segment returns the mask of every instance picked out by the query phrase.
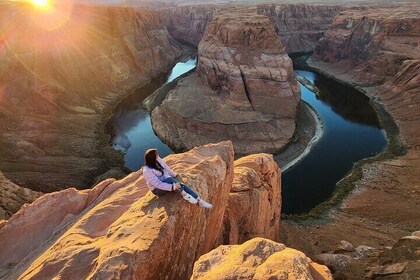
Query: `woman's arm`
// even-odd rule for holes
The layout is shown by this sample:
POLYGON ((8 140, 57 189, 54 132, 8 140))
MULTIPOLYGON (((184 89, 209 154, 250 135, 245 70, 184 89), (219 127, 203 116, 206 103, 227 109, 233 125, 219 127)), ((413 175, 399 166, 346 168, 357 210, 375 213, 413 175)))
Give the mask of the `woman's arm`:
POLYGON ((177 175, 177 173, 172 170, 159 156, 157 159, 157 160, 167 172, 171 177, 176 177, 177 175))
POLYGON ((143 175, 145 179, 148 183, 149 185, 154 187, 155 188, 167 191, 171 191, 173 190, 172 187, 174 185, 160 181, 157 176, 153 173, 152 169, 146 168, 144 168, 143 171, 143 175))

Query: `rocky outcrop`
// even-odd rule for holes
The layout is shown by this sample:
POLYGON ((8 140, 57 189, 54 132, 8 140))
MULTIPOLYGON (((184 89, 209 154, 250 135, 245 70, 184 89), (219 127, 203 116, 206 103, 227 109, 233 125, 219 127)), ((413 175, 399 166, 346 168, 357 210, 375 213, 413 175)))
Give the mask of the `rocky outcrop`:
POLYGON ((414 279, 420 275, 420 232, 417 231, 408 236, 403 237, 395 244, 390 248, 385 249, 380 255, 376 265, 370 267, 366 276, 367 279, 414 279))
POLYGON ((29 189, 21 187, 11 182, 0 172, 0 220, 10 218, 13 214, 17 212, 23 204, 33 202, 37 198, 42 195, 42 193, 33 191, 29 189))
POLYGON ((319 40, 330 27, 336 15, 347 7, 343 5, 289 4, 287 5, 273 4, 257 5, 257 13, 263 15, 269 16, 273 22, 283 44, 285 46, 288 53, 306 52, 310 52, 314 50, 316 45, 319 40))
POLYGON ((240 155, 261 152, 275 153, 285 146, 294 134, 296 113, 300 102, 300 89, 294 76, 292 64, 275 32, 271 23, 267 17, 251 14, 237 14, 226 16, 220 16, 209 25, 205 37, 199 44, 197 74, 180 80, 175 90, 171 91, 161 105, 152 111, 152 126, 160 138, 176 150, 185 150, 201 144, 229 139, 233 141, 236 154, 240 155))
POLYGON ((235 245, 221 246, 202 256, 198 260, 194 265, 193 275, 191 279, 253 279, 257 280, 274 279, 333 279, 328 268, 311 261, 305 254, 297 250, 289 248, 282 244, 274 242, 270 240, 260 238, 256 238, 239 245, 235 245))
POLYGON ((194 261, 201 255, 211 250, 217 243, 233 177, 233 149, 230 141, 196 148, 186 153, 168 156, 165 160, 175 171, 182 175, 184 181, 198 192, 200 196, 212 203, 214 208, 208 210, 190 204, 174 193, 158 198, 148 192, 141 171, 135 172, 121 180, 108 179, 89 190, 79 191, 71 189, 44 195, 33 203, 25 206, 0 228, 0 278, 5 279, 103 279, 117 278, 122 279, 187 279, 191 274, 194 261))
POLYGON ((156 13, 125 8, 75 5, 68 1, 54 1, 54 6, 47 11, 35 9, 29 4, 6 4, 0 6, 0 144, 0 168, 9 179, 21 186, 46 192, 72 186, 83 188, 90 186, 96 177, 113 167, 121 166, 121 155, 112 150, 103 131, 103 126, 113 106, 136 87, 148 83, 150 79, 169 69, 181 54, 181 48, 168 33, 156 13))
POLYGON ((255 237, 262 237, 274 240, 279 240, 280 235, 281 195, 281 190, 280 171, 272 155, 264 154, 257 154, 240 158, 234 162, 234 177, 224 217, 224 222, 221 234, 222 244, 240 244, 255 237))

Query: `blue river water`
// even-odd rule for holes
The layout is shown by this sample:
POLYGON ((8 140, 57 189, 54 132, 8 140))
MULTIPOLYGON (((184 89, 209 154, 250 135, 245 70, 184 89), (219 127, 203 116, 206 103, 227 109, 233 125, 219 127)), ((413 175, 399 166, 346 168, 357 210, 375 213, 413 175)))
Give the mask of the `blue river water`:
MULTIPOLYGON (((376 154, 383 150, 387 144, 386 138, 383 130, 380 126, 377 116, 370 104, 368 98, 354 89, 343 85, 310 71, 295 70, 296 72, 313 82, 320 90, 319 96, 301 85, 302 98, 316 110, 322 119, 324 127, 324 134, 320 140, 302 160, 282 174, 282 212, 286 214, 298 214, 307 212, 320 203, 328 199, 334 190, 337 182, 348 172, 356 161, 376 154)), ((143 100, 161 86, 167 83, 194 68, 197 60, 193 58, 187 61, 176 64, 172 71, 155 79, 152 83, 139 89, 119 105, 109 124, 109 129, 113 135, 112 144, 114 148, 123 152, 126 167, 133 171, 139 169, 144 163, 143 153, 151 147, 158 148, 159 152, 162 157, 172 153, 169 147, 165 144, 154 134, 148 112, 142 106, 143 100)))

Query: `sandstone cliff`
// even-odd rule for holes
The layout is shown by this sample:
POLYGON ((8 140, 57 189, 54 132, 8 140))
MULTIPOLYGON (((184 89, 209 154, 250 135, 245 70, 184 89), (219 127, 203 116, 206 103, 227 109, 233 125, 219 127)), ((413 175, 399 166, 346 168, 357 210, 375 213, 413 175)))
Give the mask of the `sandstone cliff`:
POLYGON ((202 256, 199 259, 194 265, 194 270, 191 279, 252 279, 256 280, 277 279, 314 279, 318 280, 325 279, 333 279, 330 272, 326 266, 313 262, 303 253, 297 250, 289 248, 282 244, 274 242, 270 240, 260 238, 256 238, 239 245, 235 245, 221 246, 202 256))
POLYGON ((161 105, 153 110, 152 115, 153 128, 158 136, 176 150, 185 150, 201 144, 229 139, 233 141, 236 153, 241 155, 262 152, 275 153, 289 142, 295 131, 295 119, 300 100, 300 90, 293 72, 292 63, 267 17, 251 14, 235 14, 216 18, 208 27, 206 35, 200 43, 198 53, 197 75, 192 75, 179 81, 177 87, 171 91, 161 105))
POLYGON ((273 4, 269 5, 257 5, 257 13, 263 15, 269 16, 273 22, 277 32, 280 36, 282 42, 288 53, 305 52, 309 52, 313 51, 319 39, 321 39, 325 31, 329 29, 335 17, 338 13, 346 8, 344 5, 289 4, 285 5, 273 4))
POLYGON ((213 204, 213 208, 208 210, 190 204, 174 192, 158 199, 148 191, 141 170, 133 173, 121 180, 108 179, 88 190, 79 191, 73 188, 44 195, 31 204, 23 206, 9 221, 0 223, 0 279, 107 279, 111 278, 128 279, 186 279, 191 275, 194 262, 201 255, 222 244, 221 235, 228 236, 227 242, 243 242, 253 237, 278 238, 281 206, 279 169, 270 154, 251 155, 234 162, 232 142, 223 142, 196 148, 186 153, 167 156, 165 160, 199 195, 213 204))
POLYGON ((347 8, 345 5, 296 4, 261 4, 256 6, 240 4, 238 5, 212 5, 193 5, 181 6, 159 10, 160 13, 171 35, 181 41, 197 46, 203 37, 207 26, 216 17, 223 14, 242 13, 256 13, 270 17, 282 42, 288 53, 305 52, 313 51, 317 42, 331 25, 334 18, 339 12, 347 8))
POLYGON ((141 171, 133 173, 118 182, 113 179, 106 180, 89 190, 79 191, 71 189, 45 195, 29 206, 25 206, 0 228, 0 278, 6 279, 49 279, 108 279, 112 278, 127 279, 186 279, 191 273, 194 261, 201 255, 212 249, 217 243, 230 188, 233 180, 233 150, 230 141, 215 145, 210 145, 193 149, 185 154, 171 155, 165 159, 203 198, 212 202, 214 208, 207 210, 190 204, 177 194, 173 193, 159 199, 147 191, 141 171))
POLYGON ((19 185, 46 192, 73 186, 80 188, 88 187, 93 182, 95 177, 120 164, 120 155, 110 148, 104 135, 103 126, 113 106, 134 88, 149 82, 151 78, 169 69, 181 54, 180 46, 172 39, 156 14, 148 11, 138 11, 128 8, 84 6, 73 4, 69 1, 55 1, 52 10, 35 10, 31 5, 21 4, 0 5, 0 147, 0 168, 8 178, 19 185))
POLYGON ((280 171, 271 154, 257 154, 240 158, 234 162, 234 177, 224 217, 224 222, 221 234, 222 244, 240 244, 255 237, 262 237, 274 240, 279 240, 280 235, 281 195, 280 171))

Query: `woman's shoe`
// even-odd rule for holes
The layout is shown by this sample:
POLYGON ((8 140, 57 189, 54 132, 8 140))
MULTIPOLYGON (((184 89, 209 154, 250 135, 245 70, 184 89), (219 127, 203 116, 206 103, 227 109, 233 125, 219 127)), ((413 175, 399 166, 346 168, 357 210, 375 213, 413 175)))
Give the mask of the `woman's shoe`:
POLYGON ((186 200, 192 204, 197 204, 198 200, 189 194, 184 191, 182 191, 181 194, 185 200, 186 200))
POLYGON ((202 208, 210 209, 212 208, 212 204, 211 204, 207 202, 202 199, 199 199, 198 202, 199 206, 204 207, 202 208))

